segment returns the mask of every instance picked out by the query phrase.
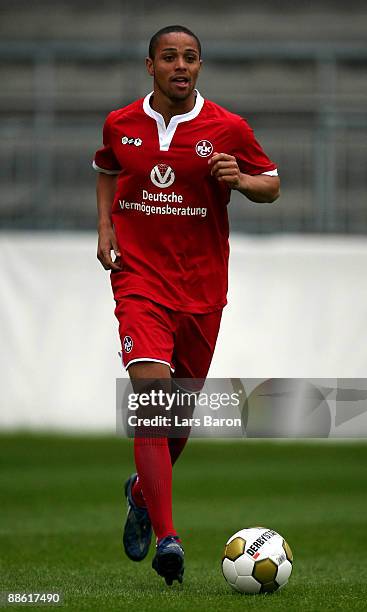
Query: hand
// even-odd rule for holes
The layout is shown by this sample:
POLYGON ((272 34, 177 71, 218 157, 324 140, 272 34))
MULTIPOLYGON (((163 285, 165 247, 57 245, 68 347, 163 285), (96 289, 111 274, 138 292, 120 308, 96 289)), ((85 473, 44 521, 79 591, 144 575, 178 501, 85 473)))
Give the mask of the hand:
POLYGON ((111 270, 120 271, 122 270, 121 263, 121 254, 118 247, 114 229, 109 223, 108 225, 99 226, 99 230, 97 254, 97 258, 101 263, 105 270, 111 270), (111 257, 111 251, 114 251, 116 259, 113 261, 111 257))
POLYGON ((212 157, 209 159, 208 163, 211 170, 211 175, 219 181, 223 181, 232 189, 238 189, 240 186, 241 173, 235 157, 227 154, 214 152, 212 157))

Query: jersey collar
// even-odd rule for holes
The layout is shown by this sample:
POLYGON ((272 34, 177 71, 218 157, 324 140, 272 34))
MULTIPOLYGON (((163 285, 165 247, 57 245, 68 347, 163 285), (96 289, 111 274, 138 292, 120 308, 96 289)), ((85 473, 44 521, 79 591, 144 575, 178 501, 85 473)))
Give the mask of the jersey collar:
POLYGON ((168 151, 177 127, 181 123, 189 121, 197 117, 201 111, 204 104, 204 99, 197 89, 196 92, 196 99, 195 104, 192 110, 183 114, 173 116, 167 127, 162 115, 153 109, 150 105, 150 99, 154 92, 150 92, 144 99, 143 104, 143 109, 145 113, 156 121, 158 132, 160 148, 161 151, 168 151))

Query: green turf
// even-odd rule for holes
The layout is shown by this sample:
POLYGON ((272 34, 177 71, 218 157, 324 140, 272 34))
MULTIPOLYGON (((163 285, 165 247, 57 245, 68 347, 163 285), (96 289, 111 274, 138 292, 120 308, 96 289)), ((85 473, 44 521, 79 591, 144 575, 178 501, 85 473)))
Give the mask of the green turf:
POLYGON ((132 442, 114 438, 80 438, 14 435, 1 435, 0 440, 1 482, 1 579, 0 590, 37 591, 63 590, 66 608, 73 610, 126 610, 144 612, 154 610, 201 611, 264 610, 272 612, 283 611, 366 610, 367 486, 366 479, 367 443, 279 443, 267 441, 206 442, 192 441, 174 469, 174 521, 185 545, 186 567, 184 584, 168 588, 150 567, 151 555, 141 564, 132 563, 124 556, 121 546, 121 526, 126 511, 122 501, 122 483, 133 468, 132 442), (289 583, 283 591, 266 596, 242 596, 231 591, 221 575, 220 562, 224 542, 238 529, 258 524, 274 528, 286 537, 294 552, 294 569, 289 583))

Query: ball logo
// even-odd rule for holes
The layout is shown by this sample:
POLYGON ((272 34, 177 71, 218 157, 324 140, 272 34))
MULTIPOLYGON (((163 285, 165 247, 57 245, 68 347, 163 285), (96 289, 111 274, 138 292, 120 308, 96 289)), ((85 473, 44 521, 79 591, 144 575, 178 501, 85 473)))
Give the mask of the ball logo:
POLYGON ((164 164, 158 164, 151 170, 150 176, 152 183, 156 186, 160 188, 167 188, 172 185, 175 179, 175 175, 171 167, 164 164))
POLYGON ((207 140, 200 140, 196 145, 196 153, 201 157, 208 157, 213 151, 213 146, 211 142, 207 140))
POLYGON ((129 336, 125 336, 123 342, 123 346, 124 350, 126 353, 130 353, 133 347, 133 341, 131 337, 129 336))

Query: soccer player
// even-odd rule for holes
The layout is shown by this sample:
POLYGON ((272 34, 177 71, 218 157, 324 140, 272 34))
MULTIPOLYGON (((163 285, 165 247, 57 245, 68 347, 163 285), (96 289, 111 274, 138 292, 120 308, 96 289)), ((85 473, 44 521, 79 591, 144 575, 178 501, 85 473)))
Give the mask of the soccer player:
MULTIPOLYGON (((272 202, 279 196, 279 182, 276 166, 264 153, 247 122, 242 118, 203 98, 195 87, 202 64, 200 41, 194 33, 182 26, 168 26, 157 32, 150 41, 146 67, 153 80, 153 91, 145 97, 109 114, 104 124, 103 147, 96 152, 93 165, 98 172, 97 191, 98 215, 98 258, 105 269, 110 271, 122 348, 123 363, 133 383, 149 380, 169 381, 172 385, 175 379, 205 379, 212 359, 221 320, 222 310, 226 303, 229 245, 227 208, 232 190, 236 190, 254 202, 272 202)), ((184 569, 184 551, 172 520, 172 467, 182 452, 187 437, 139 436, 134 438, 134 453, 137 472, 124 484, 129 509, 123 539, 125 551, 130 559, 140 561, 148 554, 153 528, 156 538, 156 550, 152 566, 170 585, 175 580, 181 582, 184 569)))

